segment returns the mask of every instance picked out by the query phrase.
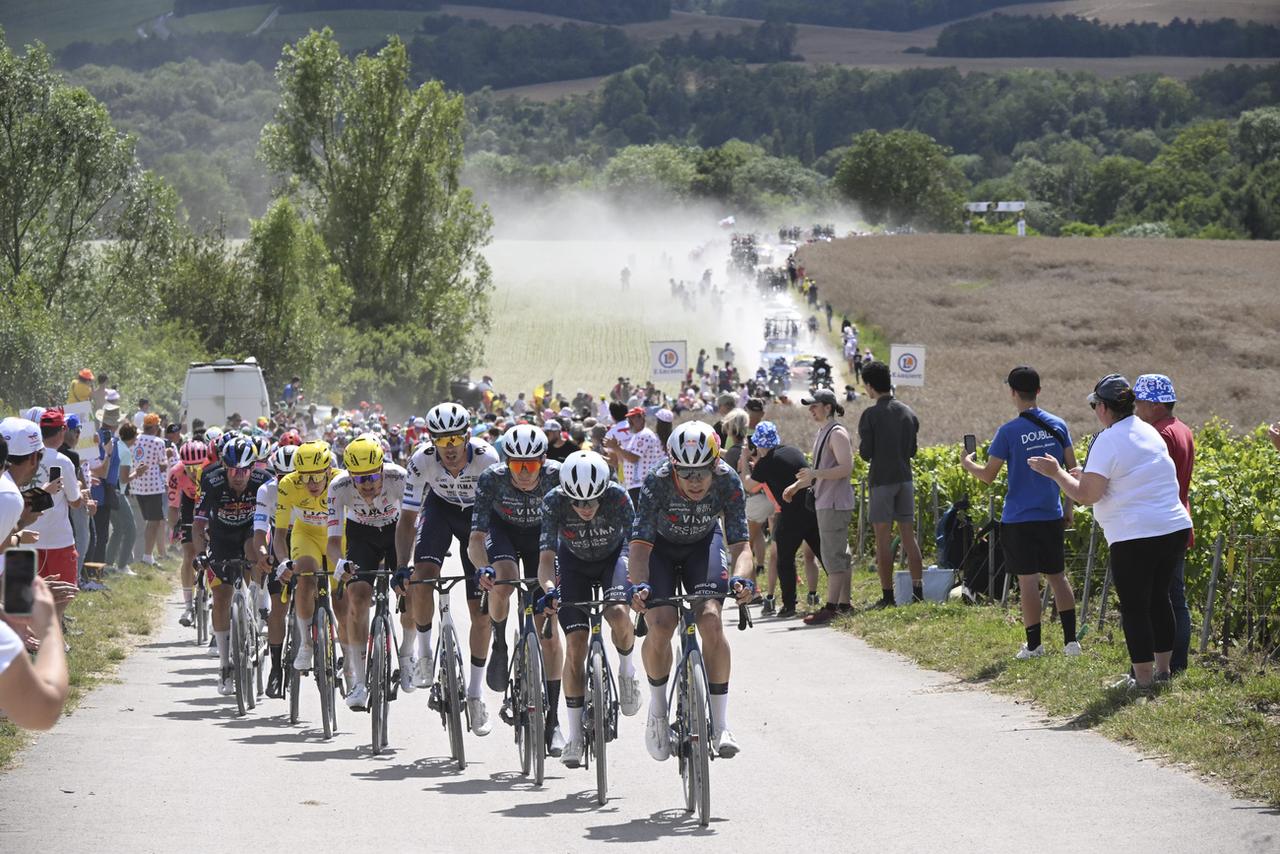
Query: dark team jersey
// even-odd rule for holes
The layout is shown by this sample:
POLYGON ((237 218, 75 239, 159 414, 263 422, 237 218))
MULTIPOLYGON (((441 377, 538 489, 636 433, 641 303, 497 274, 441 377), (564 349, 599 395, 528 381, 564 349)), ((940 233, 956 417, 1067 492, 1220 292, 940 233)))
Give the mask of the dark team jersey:
POLYGON ((540 470, 538 483, 533 490, 527 492, 517 488, 512 480, 508 463, 499 463, 492 465, 481 474, 477 482, 472 520, 472 531, 488 533, 491 518, 517 528, 539 528, 541 524, 542 503, 544 495, 559 485, 559 464, 547 459, 540 470))
POLYGON ((260 469, 253 469, 243 492, 237 494, 232 490, 224 467, 210 467, 203 471, 200 482, 200 499, 195 512, 195 518, 207 520, 209 524, 209 536, 214 539, 243 538, 252 535, 258 489, 272 479, 268 471, 260 469))
POLYGON ((629 494, 617 482, 612 482, 600 497, 596 515, 589 521, 584 521, 572 507, 570 498, 559 485, 543 498, 540 543, 540 550, 555 551, 558 544, 564 544, 574 556, 584 561, 600 560, 614 554, 630 534, 635 515, 629 494))
POLYGON ((749 538, 746 521, 744 492, 738 474, 722 460, 717 460, 713 467, 712 484, 706 496, 696 502, 680 494, 676 487, 674 473, 668 460, 647 476, 639 497, 631 539, 654 544, 656 537, 678 544, 694 543, 711 533, 723 514, 725 525, 725 541, 729 544, 744 542, 749 538))

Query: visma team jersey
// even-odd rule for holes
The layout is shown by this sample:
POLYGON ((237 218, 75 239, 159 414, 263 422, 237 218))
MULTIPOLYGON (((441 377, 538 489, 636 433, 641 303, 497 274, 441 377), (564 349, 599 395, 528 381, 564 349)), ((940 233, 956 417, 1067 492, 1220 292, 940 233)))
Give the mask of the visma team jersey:
POLYGON ((475 501, 477 483, 481 474, 492 465, 499 461, 497 453, 489 444, 479 439, 473 438, 468 441, 466 464, 456 478, 445 468, 438 455, 434 446, 429 443, 418 449, 413 455, 407 467, 407 479, 404 491, 403 505, 405 509, 416 511, 420 510, 428 492, 449 503, 463 508, 470 507, 475 501))
POLYGON ((277 502, 277 480, 273 478, 261 486, 257 492, 253 526, 254 531, 270 532, 275 513, 277 502))
POLYGON ((543 500, 540 543, 540 551, 555 551, 561 542, 577 558, 589 562, 603 559, 615 553, 630 534, 634 520, 634 511, 628 492, 615 482, 611 482, 600 498, 596 515, 589 521, 584 521, 572 507, 570 498, 559 485, 545 495, 543 500))
POLYGON ((195 512, 195 518, 207 520, 210 526, 211 534, 215 539, 229 531, 251 533, 258 491, 270 477, 268 473, 256 469, 251 472, 246 488, 241 494, 234 493, 228 480, 225 468, 209 469, 203 473, 200 486, 200 500, 195 512))
POLYGON ((297 472, 291 473, 278 482, 276 508, 274 515, 274 524, 276 528, 286 529, 294 525, 305 525, 319 530, 322 534, 327 531, 328 515, 328 506, 327 489, 339 472, 330 468, 327 488, 316 497, 310 493, 297 472))
POLYGON ((722 460, 717 460, 713 468, 712 484, 706 496, 695 502, 685 497, 677 490, 673 471, 670 462, 665 462, 647 477, 639 498, 631 539, 652 544, 658 536, 674 544, 695 543, 713 530, 722 514, 725 521, 725 540, 728 545, 747 541, 749 537, 746 524, 744 492, 738 474, 722 460))
POLYGON ((377 528, 397 522, 403 499, 407 477, 405 469, 395 464, 385 463, 382 472, 382 490, 372 501, 367 502, 359 493, 355 482, 347 471, 340 474, 329 484, 328 495, 329 507, 327 524, 330 536, 340 536, 346 520, 377 528))
POLYGON ((559 464, 549 459, 542 464, 538 482, 534 489, 527 492, 516 487, 507 464, 499 463, 491 466, 480 476, 477 486, 472 521, 472 531, 488 533, 491 517, 516 528, 540 528, 543 497, 559 485, 559 464))

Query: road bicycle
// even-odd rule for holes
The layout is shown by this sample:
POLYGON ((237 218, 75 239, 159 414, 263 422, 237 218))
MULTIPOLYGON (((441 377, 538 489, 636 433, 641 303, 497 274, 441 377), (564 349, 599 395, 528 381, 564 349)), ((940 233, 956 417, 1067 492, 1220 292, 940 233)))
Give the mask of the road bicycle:
POLYGON ((202 648, 209 643, 210 607, 210 600, 207 583, 207 570, 197 565, 196 572, 195 588, 193 598, 193 617, 197 634, 197 646, 202 648))
MULTIPOLYGON (((538 630, 534 622, 535 600, 542 590, 537 577, 498 581, 493 584, 516 587, 521 623, 519 637, 509 666, 508 682, 499 717, 514 728, 522 776, 532 776, 535 785, 541 786, 544 780, 544 762, 546 754, 546 695, 545 672, 538 630)), ((549 618, 544 625, 542 636, 549 637, 553 627, 549 618)), ((482 599, 482 611, 486 610, 487 594, 482 599)))
POLYGON ((323 733, 326 740, 330 739, 336 730, 336 700, 340 687, 339 678, 339 661, 336 654, 336 619, 330 599, 329 584, 330 574, 326 571, 294 572, 288 587, 289 609, 288 670, 286 674, 287 690, 290 694, 290 723, 296 723, 298 719, 299 692, 302 673, 292 666, 301 640, 295 617, 296 579, 303 577, 314 577, 318 579, 317 584, 315 612, 309 626, 314 654, 312 670, 315 676, 321 704, 323 733))
MULTIPOLYGON (((675 606, 679 609, 681 651, 668 700, 668 708, 676 708, 675 720, 671 725, 672 753, 676 755, 684 793, 686 811, 697 813, 699 826, 707 826, 710 818, 710 782, 709 765, 715 754, 711 747, 710 736, 715 729, 709 706, 709 684, 697 635, 695 605, 706 601, 707 595, 677 595, 668 598, 651 600, 646 603, 646 610, 662 606, 675 606)), ((739 631, 753 625, 746 605, 739 605, 739 631)), ((648 633, 643 614, 637 624, 636 635, 641 638, 648 633)))
POLYGON ((230 612, 230 653, 238 712, 241 717, 256 707, 256 703, 263 690, 263 670, 265 659, 261 622, 256 606, 259 588, 256 583, 244 581, 246 573, 252 565, 244 559, 231 559, 216 562, 222 567, 223 574, 234 587, 230 612))
POLYGON ((439 632, 433 656, 432 672, 436 675, 429 692, 428 707, 440 714, 442 727, 448 732, 451 758, 457 763, 459 770, 465 770, 466 764, 463 732, 472 728, 466 701, 466 685, 464 679, 463 660, 456 629, 450 610, 450 592, 454 586, 465 581, 465 577, 419 579, 407 583, 432 585, 437 590, 440 615, 438 626, 439 632))
POLYGON ((360 571, 364 576, 373 576, 374 612, 371 619, 367 655, 366 685, 368 693, 368 706, 371 716, 371 745, 373 753, 377 754, 388 745, 388 724, 389 704, 398 694, 399 673, 394 664, 397 660, 398 643, 391 614, 388 580, 394 573, 388 570, 360 571))
POLYGON ((617 737, 619 708, 617 684, 606 652, 602 634, 603 612, 606 607, 624 604, 617 601, 592 600, 583 602, 565 603, 584 611, 589 617, 589 641, 585 674, 586 694, 582 711, 582 730, 584 741, 583 768, 589 768, 594 755, 596 767, 597 803, 602 806, 607 802, 608 779, 607 772, 607 744, 617 737))

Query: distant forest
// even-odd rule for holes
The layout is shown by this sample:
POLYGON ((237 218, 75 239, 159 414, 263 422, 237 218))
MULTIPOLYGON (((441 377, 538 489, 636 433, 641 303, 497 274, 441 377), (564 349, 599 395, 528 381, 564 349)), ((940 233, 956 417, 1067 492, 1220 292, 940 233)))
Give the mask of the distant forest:
POLYGON ((904 31, 916 29, 966 17, 993 9, 1020 3, 1027 0, 675 0, 672 7, 678 10, 745 18, 781 20, 789 22, 833 26, 904 31))
MULTIPOLYGON (((595 23, 615 24, 664 19, 670 16, 671 0, 448 0, 457 5, 482 6, 557 15, 595 23)), ((287 12, 298 12, 355 9, 375 9, 436 11, 441 7, 441 0, 282 0, 282 9, 287 12)), ((179 16, 258 4, 261 0, 175 0, 174 12, 179 16)))
POLYGON ((945 27, 939 35, 936 46, 925 51, 930 55, 952 57, 1122 57, 1142 55, 1238 57, 1280 57, 1280 27, 1248 21, 1242 24, 1228 18, 1200 21, 1175 19, 1165 26, 1150 22, 1112 25, 1071 15, 1057 16, 1008 16, 997 13, 989 17, 959 22, 945 27))

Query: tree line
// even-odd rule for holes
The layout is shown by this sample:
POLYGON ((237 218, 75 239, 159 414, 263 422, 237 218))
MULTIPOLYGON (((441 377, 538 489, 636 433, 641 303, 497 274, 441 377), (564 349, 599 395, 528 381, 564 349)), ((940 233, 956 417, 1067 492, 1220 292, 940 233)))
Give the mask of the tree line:
POLYGON ((685 11, 762 20, 766 19, 831 26, 903 31, 916 29, 970 16, 992 9, 1017 4, 1025 0, 674 0, 674 8, 685 11))
MULTIPOLYGON (((450 0, 456 5, 471 5, 542 13, 598 23, 615 24, 665 19, 670 16, 671 0, 450 0)), ((356 9, 404 10, 436 11, 442 5, 441 0, 283 0, 279 5, 286 13, 356 9)), ((174 11, 179 16, 259 4, 259 0, 175 0, 174 11)))
POLYGON ((1002 57, 1064 56, 1075 57, 1124 57, 1140 55, 1237 57, 1280 57, 1280 27, 1248 21, 1243 24, 1229 18, 1198 21, 1175 18, 1166 25, 1148 22, 1113 25, 1072 15, 1030 16, 1010 16, 997 13, 988 17, 949 24, 939 34, 936 45, 926 51, 929 55, 955 57, 1002 57))

